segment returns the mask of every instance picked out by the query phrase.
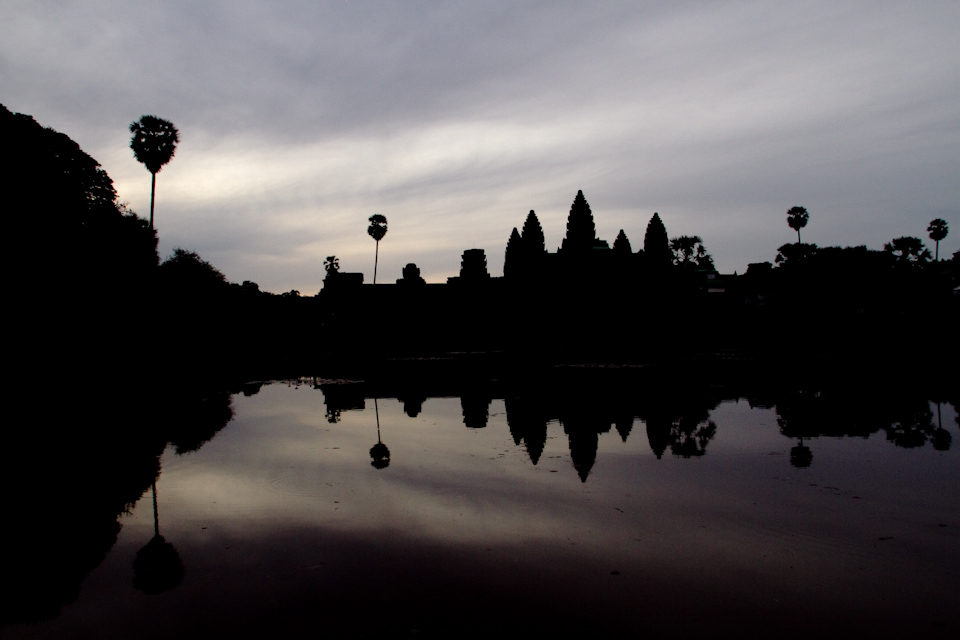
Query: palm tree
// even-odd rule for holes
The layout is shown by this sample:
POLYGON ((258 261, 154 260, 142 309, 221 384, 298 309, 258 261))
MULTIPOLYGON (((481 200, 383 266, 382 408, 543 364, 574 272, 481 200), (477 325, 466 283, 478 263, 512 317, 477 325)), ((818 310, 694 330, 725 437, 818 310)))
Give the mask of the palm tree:
POLYGON ((338 258, 335 256, 328 256, 324 262, 324 267, 327 274, 330 275, 338 273, 340 267, 338 258))
POLYGON ((889 253, 894 256, 898 263, 911 265, 928 263, 929 259, 929 250, 925 248, 921 240, 915 237, 900 237, 894 239, 889 243, 885 243, 883 248, 885 252, 889 253))
POLYGON ((176 146, 179 141, 178 131, 171 122, 163 120, 151 115, 144 115, 137 121, 131 123, 130 130, 133 135, 131 141, 131 147, 137 160, 146 166, 152 175, 150 218, 150 226, 153 230, 155 187, 156 175, 171 159, 174 155, 176 146))
POLYGON ((801 244, 800 233, 800 229, 806 226, 809 216, 807 209, 805 207, 795 206, 788 210, 787 215, 787 219, 788 225, 798 233, 798 244, 801 244))
POLYGON ((948 233, 948 227, 946 221, 938 218, 931 221, 927 229, 930 238, 936 242, 936 250, 935 261, 939 261, 939 241, 945 238, 948 233))
POLYGON ((375 214, 369 217, 370 224, 367 230, 368 234, 376 241, 375 268, 373 284, 376 283, 379 241, 387 234, 387 221, 386 217, 380 214, 375 214))
POLYGON ((681 236, 670 239, 669 243, 670 249, 673 255, 673 263, 681 267, 689 269, 695 268, 700 269, 713 269, 714 265, 712 257, 706 251, 701 238, 698 236, 681 236))

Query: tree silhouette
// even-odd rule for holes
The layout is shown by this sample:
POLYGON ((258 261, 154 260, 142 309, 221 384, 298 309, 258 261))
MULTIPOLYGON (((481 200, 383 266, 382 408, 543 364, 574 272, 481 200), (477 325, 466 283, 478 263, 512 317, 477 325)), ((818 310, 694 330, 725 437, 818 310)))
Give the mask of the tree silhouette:
POLYGON ((669 244, 673 257, 673 263, 681 267, 689 269, 694 268, 713 269, 714 265, 712 257, 707 253, 700 236, 679 236, 671 239, 669 244))
POLYGON ((794 206, 787 211, 787 219, 788 225, 798 233, 798 244, 801 243, 800 229, 806 226, 809 218, 809 213, 805 207, 798 206, 794 206))
POLYGON ((324 269, 328 275, 332 275, 338 272, 340 267, 339 262, 336 256, 328 256, 324 262, 324 269))
POLYGON ((785 244, 778 248, 778 254, 775 259, 776 265, 787 265, 796 266, 816 255, 819 249, 816 244, 792 243, 785 244))
POLYGON ((134 152, 135 158, 147 168, 152 173, 150 219, 150 227, 154 228, 154 208, 156 175, 174 156, 176 146, 179 141, 178 131, 171 122, 163 120, 151 115, 144 115, 137 121, 131 123, 130 130, 133 135, 130 145, 134 152))
POLYGON ((927 229, 930 239, 934 240, 936 244, 936 248, 935 261, 939 261, 939 241, 944 239, 948 234, 948 226, 945 220, 937 218, 931 221, 927 229))
POLYGON ((162 282, 184 294, 194 294, 204 296, 226 289, 228 284, 225 276, 211 264, 203 259, 196 253, 179 247, 159 266, 159 274, 162 282))
POLYGON ((884 251, 893 255, 900 264, 921 264, 929 262, 930 258, 929 250, 923 244, 921 239, 914 237, 899 237, 884 245, 884 251))
POLYGON ((379 241, 387 234, 387 221, 386 217, 380 214, 375 214, 369 217, 370 224, 367 230, 368 234, 376 241, 375 268, 373 284, 377 283, 376 282, 378 259, 378 253, 379 241))

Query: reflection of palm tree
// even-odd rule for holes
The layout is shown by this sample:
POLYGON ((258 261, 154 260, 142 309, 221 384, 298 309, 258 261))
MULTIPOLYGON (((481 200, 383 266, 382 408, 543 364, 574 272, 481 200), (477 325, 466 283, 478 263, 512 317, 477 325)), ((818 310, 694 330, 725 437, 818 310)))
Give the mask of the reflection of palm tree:
POLYGON ((803 444, 803 439, 801 436, 799 444, 791 448, 790 455, 790 464, 797 468, 808 468, 812 463, 813 455, 811 450, 803 444))
POLYGON ((891 423, 884 427, 888 440, 892 441, 897 447, 910 448, 920 447, 924 445, 928 437, 932 437, 934 430, 932 423, 933 416, 926 401, 918 401, 902 407, 897 407, 898 411, 891 423))
POLYGON ((370 450, 370 454, 372 459, 371 464, 373 467, 379 470, 387 467, 390 462, 390 453, 388 447, 381 442, 379 417, 377 399, 374 397, 375 405, 375 410, 377 423, 378 443, 373 446, 370 450))
POLYGON ((370 236, 375 239, 376 243, 375 262, 375 269, 373 283, 374 285, 376 282, 378 259, 378 253, 379 241, 387 234, 387 219, 382 214, 375 214, 369 217, 370 224, 367 231, 370 236))
POLYGON ((951 434, 942 427, 941 402, 939 398, 935 399, 937 407, 937 427, 933 432, 931 436, 931 443, 936 450, 943 451, 949 450, 952 440, 951 434))
POLYGON ((685 458, 698 457, 705 455, 705 449, 710 440, 715 437, 717 430, 716 424, 710 420, 706 419, 697 412, 691 412, 690 414, 682 416, 673 423, 670 434, 670 448, 673 455, 685 458))
POLYGON ((154 229, 154 206, 156 174, 171 160, 174 155, 176 146, 179 141, 178 131, 171 122, 163 120, 151 115, 145 115, 130 125, 130 130, 132 134, 131 144, 136 160, 145 165, 152 175, 150 218, 150 227, 154 229))
POLYGON ((155 533, 153 537, 143 548, 139 550, 133 562, 134 575, 133 586, 148 595, 156 595, 174 588, 179 585, 183 578, 185 569, 178 553, 173 545, 165 540, 159 533, 159 523, 157 503, 156 480, 152 484, 154 523, 155 533))

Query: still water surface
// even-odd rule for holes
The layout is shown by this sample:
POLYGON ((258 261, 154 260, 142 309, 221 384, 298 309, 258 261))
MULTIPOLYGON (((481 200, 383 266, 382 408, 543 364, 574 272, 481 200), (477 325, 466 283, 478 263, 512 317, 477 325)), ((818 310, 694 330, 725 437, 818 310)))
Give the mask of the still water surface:
POLYGON ((852 437, 789 437, 788 411, 737 399, 719 399, 708 409, 663 424, 625 409, 615 418, 584 411, 563 418, 522 398, 464 397, 375 398, 354 384, 314 386, 305 380, 271 383, 232 398, 233 420, 198 450, 179 455, 172 445, 163 453, 156 488, 159 532, 178 554, 184 575, 177 585, 150 596, 134 586, 134 558, 155 534, 154 505, 150 488, 120 521, 122 530, 104 560, 84 579, 78 598, 51 621, 0 628, 4 637, 249 637, 304 632, 349 636, 482 633, 511 631, 618 630, 655 637, 770 635, 778 637, 836 637, 867 632, 884 637, 955 637, 960 630, 960 480, 956 415, 951 404, 940 405, 947 446, 932 403, 925 437, 898 447, 896 425, 852 437), (374 450, 379 441, 389 449, 389 461, 374 450))

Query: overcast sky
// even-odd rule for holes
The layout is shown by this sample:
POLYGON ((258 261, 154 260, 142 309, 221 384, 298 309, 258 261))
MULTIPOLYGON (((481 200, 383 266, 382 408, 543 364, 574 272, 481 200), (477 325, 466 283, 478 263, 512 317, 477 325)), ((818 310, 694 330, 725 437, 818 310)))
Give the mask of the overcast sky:
POLYGON ((121 198, 143 216, 149 215, 150 175, 129 150, 129 123, 148 113, 172 121, 181 133, 175 158, 158 174, 156 216, 162 258, 180 246, 197 252, 235 282, 252 279, 267 291, 313 294, 320 289, 325 256, 337 255, 344 270, 373 274, 374 242, 365 232, 370 214, 385 214, 390 228, 380 247, 379 281, 394 281, 405 263, 416 262, 429 282, 457 274, 463 249, 484 248, 491 274, 501 276, 506 239, 534 208, 543 226, 549 250, 560 246, 572 198, 582 189, 594 213, 598 235, 612 243, 621 227, 638 249, 651 214, 659 212, 670 236, 700 234, 721 272, 744 271, 748 263, 774 259, 779 245, 797 240, 784 218, 791 205, 807 206, 811 216, 802 239, 822 245, 864 245, 876 249, 896 236, 927 237, 927 224, 939 216, 951 226, 941 257, 960 248, 960 1, 701 2, 421 1, 417 0, 70 2, 0 0, 0 103, 70 136, 109 172, 121 198))

